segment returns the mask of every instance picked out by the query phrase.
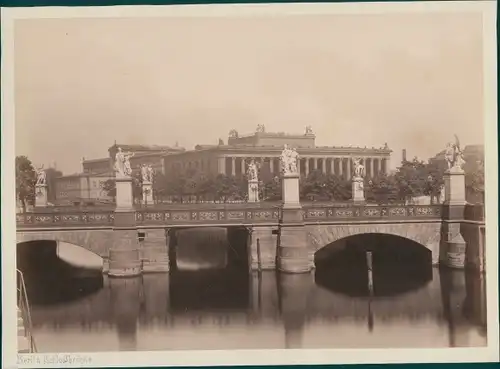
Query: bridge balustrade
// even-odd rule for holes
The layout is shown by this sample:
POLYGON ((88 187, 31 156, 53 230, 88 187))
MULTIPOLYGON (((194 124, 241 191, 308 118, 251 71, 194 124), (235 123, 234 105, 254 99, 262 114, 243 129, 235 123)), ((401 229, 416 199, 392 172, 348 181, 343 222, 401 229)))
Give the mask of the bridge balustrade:
MULTIPOLYGON (((227 204, 209 207, 198 208, 177 206, 157 208, 141 208, 135 210, 137 226, 172 225, 212 225, 240 224, 244 225, 265 224, 278 224, 281 210, 279 205, 262 203, 251 206, 250 204, 227 204)), ((303 217, 306 224, 310 223, 344 221, 385 221, 390 222, 394 220, 401 221, 405 220, 440 219, 442 212, 442 205, 413 205, 409 206, 395 205, 347 205, 308 204, 303 207, 303 217)), ((17 229, 30 228, 77 227, 75 228, 112 227, 114 220, 114 209, 94 209, 90 210, 70 209, 61 209, 57 211, 50 210, 34 213, 16 214, 17 229)))

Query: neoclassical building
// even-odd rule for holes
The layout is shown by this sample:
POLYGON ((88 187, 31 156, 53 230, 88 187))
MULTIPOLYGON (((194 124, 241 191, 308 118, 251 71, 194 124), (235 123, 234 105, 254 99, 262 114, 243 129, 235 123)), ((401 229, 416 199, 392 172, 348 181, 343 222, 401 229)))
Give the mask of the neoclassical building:
POLYGON ((82 164, 82 172, 70 175, 59 177, 55 180, 55 200, 57 204, 89 203, 108 202, 113 199, 103 190, 103 184, 110 179, 114 179, 115 174, 113 168, 114 158, 118 148, 121 147, 123 151, 133 152, 134 156, 130 159, 132 168, 134 172, 138 172, 141 164, 151 165, 156 172, 163 172, 164 167, 163 162, 163 156, 168 153, 176 153, 186 151, 181 147, 160 146, 154 145, 121 145, 116 143, 108 148, 109 156, 102 158, 88 160, 83 157, 82 164))
POLYGON ((368 177, 373 177, 380 173, 388 173, 390 169, 390 159, 392 151, 386 144, 381 148, 317 146, 314 141, 316 137, 308 126, 304 134, 268 133, 261 124, 253 134, 241 136, 234 130, 230 131, 226 145, 221 139, 218 145, 197 145, 195 149, 177 153, 168 153, 163 156, 164 173, 175 175, 191 169, 196 169, 207 173, 233 175, 245 174, 250 160, 254 159, 273 175, 279 175, 280 169, 279 158, 285 144, 296 149, 300 156, 299 165, 299 170, 302 176, 306 176, 314 170, 320 170, 326 174, 335 174, 347 179, 351 177, 353 170, 352 158, 357 157, 362 159, 368 177))
POLYGON ((109 157, 88 160, 84 158, 82 161, 82 165, 83 173, 108 173, 112 176, 114 175, 113 166, 114 162, 114 158, 119 147, 124 151, 129 152, 133 152, 134 156, 130 159, 130 163, 133 170, 139 170, 139 167, 143 164, 152 166, 156 172, 163 172, 164 167, 163 162, 163 156, 170 153, 181 153, 185 151, 185 149, 178 146, 172 147, 168 146, 150 145, 141 145, 119 144, 116 143, 108 148, 109 157))

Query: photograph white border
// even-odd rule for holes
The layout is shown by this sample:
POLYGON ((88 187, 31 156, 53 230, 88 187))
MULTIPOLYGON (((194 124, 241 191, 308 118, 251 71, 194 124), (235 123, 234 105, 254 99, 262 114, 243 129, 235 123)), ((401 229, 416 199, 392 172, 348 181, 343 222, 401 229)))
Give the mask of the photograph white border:
POLYGON ((408 3, 347 3, 315 4, 277 4, 146 6, 72 7, 22 8, 1 8, 1 67, 2 85, 1 96, 1 132, 2 168, 1 186, 2 202, 2 313, 3 333, 2 340, 4 368, 85 367, 126 366, 203 366, 226 365, 342 364, 404 363, 494 362, 499 360, 498 315, 498 193, 497 148, 496 1, 447 2, 423 1, 408 3), (189 16, 194 17, 245 17, 261 15, 283 16, 305 14, 400 14, 418 12, 479 12, 483 15, 484 111, 486 204, 487 314, 487 347, 477 348, 407 349, 323 349, 176 351, 33 354, 17 354, 16 308, 14 302, 16 294, 15 255, 16 234, 15 209, 15 146, 14 85, 14 39, 13 28, 15 20, 34 18, 92 18, 189 16))

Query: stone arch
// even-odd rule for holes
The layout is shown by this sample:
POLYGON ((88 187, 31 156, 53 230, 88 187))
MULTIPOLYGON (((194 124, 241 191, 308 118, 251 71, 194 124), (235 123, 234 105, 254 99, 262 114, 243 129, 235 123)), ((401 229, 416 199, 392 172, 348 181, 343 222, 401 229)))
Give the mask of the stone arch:
POLYGON ((341 239, 356 235, 372 233, 385 234, 397 236, 411 240, 427 248, 432 254, 432 263, 436 265, 439 261, 439 255, 441 235, 441 222, 430 222, 428 223, 378 223, 326 225, 310 225, 306 226, 308 242, 310 263, 314 266, 314 254, 320 249, 332 243, 341 239))
POLYGON ((69 231, 47 231, 25 232, 18 232, 16 236, 16 243, 18 244, 31 241, 60 241, 79 246, 105 259, 108 258, 109 249, 112 245, 113 239, 113 230, 71 230, 69 231))

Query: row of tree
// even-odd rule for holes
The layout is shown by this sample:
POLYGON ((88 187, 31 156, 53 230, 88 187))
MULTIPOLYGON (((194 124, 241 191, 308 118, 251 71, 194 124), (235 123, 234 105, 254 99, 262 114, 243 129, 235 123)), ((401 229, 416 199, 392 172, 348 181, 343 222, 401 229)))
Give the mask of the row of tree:
MULTIPOLYGON (((153 197, 155 202, 216 201, 224 202, 233 201, 246 201, 248 189, 246 175, 231 176, 207 174, 193 169, 183 174, 167 177, 161 173, 155 174, 153 182, 153 197)), ((436 201, 442 193, 444 181, 443 176, 446 166, 445 161, 433 161, 428 163, 414 159, 410 161, 404 161, 394 173, 365 180, 365 196, 367 201, 381 203, 401 202, 420 196, 429 196, 436 201)), ((335 175, 325 174, 320 171, 313 171, 306 177, 300 179, 300 196, 302 200, 336 201, 340 202, 351 200, 351 181, 335 175)), ((30 160, 25 156, 17 156, 16 161, 16 196, 25 210, 26 204, 34 204, 35 194, 36 173, 30 160)), ((466 161, 464 166, 467 196, 470 202, 484 202, 484 163, 472 159, 466 161)), ((264 201, 277 201, 281 199, 281 180, 269 172, 266 168, 262 168, 259 177, 261 181, 259 188, 259 198, 264 201)), ((142 198, 142 182, 140 174, 136 173, 133 177, 133 194, 136 201, 142 198)), ((116 188, 114 180, 107 180, 101 189, 109 196, 115 198, 116 188)), ((54 196, 55 182, 54 178, 62 173, 56 172, 47 177, 47 182, 54 196)))
MULTIPOLYGON (((444 182, 443 175, 447 167, 445 161, 434 161, 426 163, 415 158, 410 161, 404 161, 394 173, 388 175, 382 174, 374 178, 365 179, 365 194, 367 201, 381 203, 403 202, 421 196, 430 196, 432 202, 439 202, 439 198, 443 193, 444 182)), ((155 176, 153 183, 153 194, 155 201, 170 201, 175 202, 198 201, 246 201, 248 190, 247 179, 245 175, 230 176, 221 174, 216 175, 208 174, 193 169, 179 175, 167 177, 160 173, 155 176)), ((313 171, 306 177, 301 178, 300 185, 300 196, 302 200, 336 201, 340 202, 350 200, 352 195, 352 184, 350 180, 335 175, 325 174, 320 171, 313 171)), ((467 194, 477 202, 484 201, 484 163, 471 160, 465 164, 467 194)), ((276 201, 281 199, 281 179, 262 169, 260 174, 259 199, 266 201, 276 201)), ((140 198, 140 177, 135 182, 134 193, 140 198)))

